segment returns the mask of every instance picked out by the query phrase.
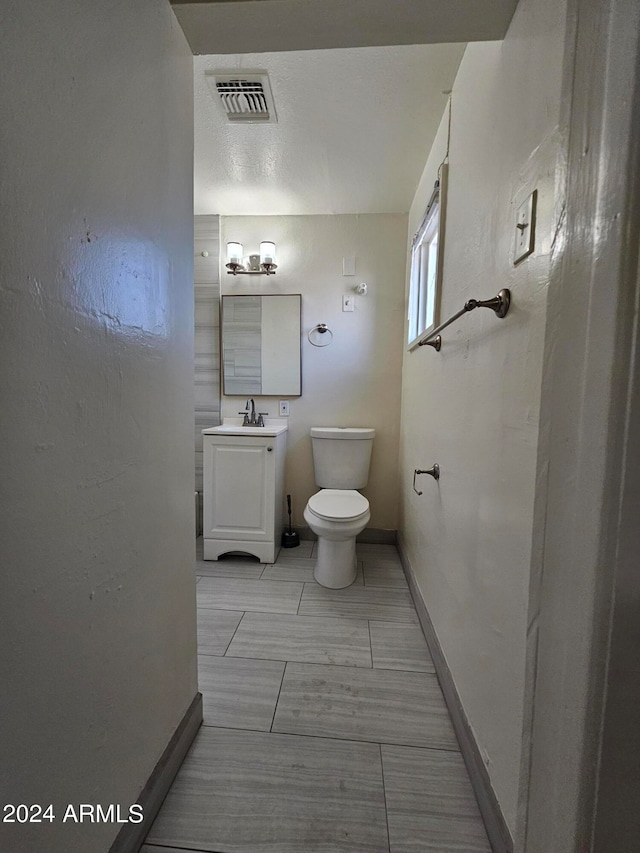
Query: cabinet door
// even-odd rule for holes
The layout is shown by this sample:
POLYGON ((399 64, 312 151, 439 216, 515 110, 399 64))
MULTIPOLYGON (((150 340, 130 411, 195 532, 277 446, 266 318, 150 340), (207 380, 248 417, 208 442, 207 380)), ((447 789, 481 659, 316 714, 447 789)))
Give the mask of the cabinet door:
POLYGON ((275 484, 274 442, 265 438, 248 436, 234 441, 234 437, 205 436, 204 449, 204 537, 209 538, 258 541, 273 540, 275 484))

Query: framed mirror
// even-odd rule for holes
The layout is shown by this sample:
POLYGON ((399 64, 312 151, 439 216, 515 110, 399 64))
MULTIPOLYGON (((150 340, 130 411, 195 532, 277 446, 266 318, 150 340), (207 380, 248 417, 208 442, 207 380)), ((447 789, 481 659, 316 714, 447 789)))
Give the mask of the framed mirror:
POLYGON ((221 336, 223 391, 224 395, 257 396, 301 396, 301 294, 288 294, 284 295, 222 295, 221 336))

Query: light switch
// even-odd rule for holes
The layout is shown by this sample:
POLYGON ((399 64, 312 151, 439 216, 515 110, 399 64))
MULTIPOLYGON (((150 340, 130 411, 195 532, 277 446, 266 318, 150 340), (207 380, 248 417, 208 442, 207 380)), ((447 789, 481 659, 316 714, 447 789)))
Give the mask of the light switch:
POLYGON ((353 295, 349 294, 343 294, 342 307, 343 312, 353 312, 355 304, 355 299, 353 295))
POLYGON ((343 276, 355 276, 355 269, 356 261, 355 257, 343 257, 343 276))
POLYGON ((515 234, 514 265, 532 253, 534 249, 537 190, 534 190, 530 196, 519 206, 516 212, 515 234))

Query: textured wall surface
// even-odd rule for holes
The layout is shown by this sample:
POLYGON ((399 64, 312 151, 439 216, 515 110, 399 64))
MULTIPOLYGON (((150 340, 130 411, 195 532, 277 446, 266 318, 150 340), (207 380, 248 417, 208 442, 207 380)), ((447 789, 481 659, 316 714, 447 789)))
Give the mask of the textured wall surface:
MULTIPOLYGON (((302 396, 290 399, 290 418, 287 438, 286 491, 293 495, 293 524, 304 525, 302 514, 308 499, 316 490, 309 432, 311 426, 363 426, 376 428, 369 483, 363 491, 371 503, 370 527, 397 530, 397 453, 399 429, 407 217, 403 215, 370 214, 362 215, 254 217, 221 217, 221 242, 223 249, 229 239, 243 242, 246 252, 256 249, 261 239, 275 240, 278 254, 278 273, 268 278, 222 276, 222 293, 302 293, 302 396), (307 338, 308 331, 319 323, 326 323, 335 335, 329 347, 312 347, 307 338), (356 276, 342 276, 342 259, 346 256, 356 258, 356 276), (342 313, 342 294, 355 297, 354 313, 342 313), (369 283, 367 296, 354 296, 354 286, 361 281, 369 283)), ((245 406, 243 397, 222 396, 222 416, 234 416, 245 406)), ((278 397, 261 397, 255 407, 278 417, 278 397)))
POLYGON ((0 51, 3 85, 0 92, 1 228, 0 271, 0 450, 3 474, 0 483, 0 620, 3 697, 0 706, 2 753, 1 802, 53 804, 58 817, 53 824, 0 825, 0 849, 17 853, 100 853, 108 850, 119 825, 61 822, 66 803, 133 804, 196 693, 195 594, 193 572, 193 378, 192 57, 166 0, 94 0, 90 3, 8 0, 0 13, 0 51))
MULTIPOLYGON (((210 50, 194 57, 195 138, 194 199, 196 213, 232 215, 300 215, 407 212, 424 163, 424 151, 433 140, 443 108, 464 50, 464 44, 440 44, 373 47, 356 50, 301 50, 294 40, 287 50, 279 50, 261 36, 260 51, 275 50, 279 52, 214 56, 210 50), (278 121, 274 123, 229 122, 219 98, 213 94, 205 72, 228 69, 267 69, 278 121)), ((281 0, 268 10, 280 30, 291 17, 281 0)), ((249 30, 256 29, 255 15, 264 3, 251 5, 251 25, 241 30, 245 45, 249 30)), ((351 12, 352 29, 360 30, 363 19, 351 12)), ((330 16, 331 27, 336 29, 335 16, 330 16)))
MULTIPOLYGON (((414 571, 511 832, 516 833, 523 714, 529 582, 533 548, 538 429, 550 253, 557 221, 556 169, 564 151, 558 137, 564 30, 564 5, 546 0, 521 2, 504 41, 468 46, 453 87, 442 307, 443 320, 459 310, 468 298, 490 298, 504 286, 512 289, 513 305, 507 318, 499 321, 491 311, 477 309, 443 332, 442 352, 423 347, 404 354, 400 474, 402 483, 402 542, 414 571), (535 253, 514 267, 515 210, 534 188, 539 190, 535 253), (413 468, 427 468, 435 461, 442 467, 440 483, 424 477, 419 498, 411 487, 413 468)), ((448 117, 446 113, 410 212, 410 234, 418 227, 447 147, 448 117)))

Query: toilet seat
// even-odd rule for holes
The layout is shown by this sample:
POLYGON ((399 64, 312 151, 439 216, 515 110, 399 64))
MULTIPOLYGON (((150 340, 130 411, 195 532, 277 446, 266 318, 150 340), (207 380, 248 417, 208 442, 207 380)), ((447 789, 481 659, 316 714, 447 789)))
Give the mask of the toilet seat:
POLYGON ((366 514, 369 510, 369 502, 364 496, 355 490, 323 489, 311 497, 308 502, 308 508, 317 518, 338 522, 344 522, 356 520, 366 514))

